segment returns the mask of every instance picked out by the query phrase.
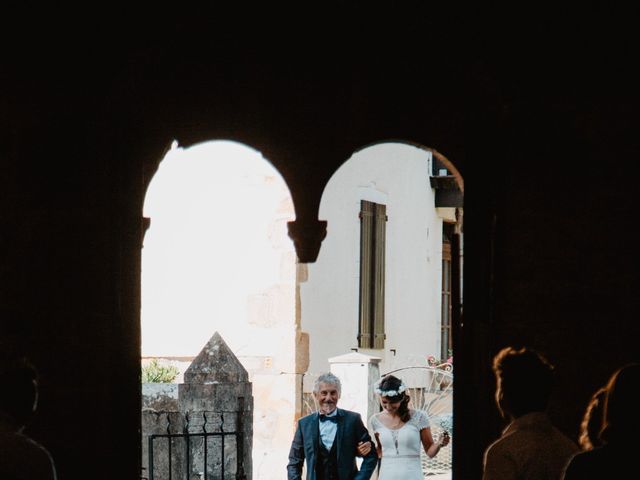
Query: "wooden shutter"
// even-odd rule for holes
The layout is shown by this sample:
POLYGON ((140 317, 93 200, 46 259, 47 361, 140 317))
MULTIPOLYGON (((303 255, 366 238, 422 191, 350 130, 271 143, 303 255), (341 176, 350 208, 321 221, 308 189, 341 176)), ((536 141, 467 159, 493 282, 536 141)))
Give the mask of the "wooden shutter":
POLYGON ((379 349, 384 348, 385 333, 384 328, 385 262, 386 212, 386 206, 362 200, 360 216, 361 224, 360 257, 360 301, 358 346, 362 348, 372 348, 379 349))
POLYGON ((447 239, 442 246, 442 292, 441 315, 441 359, 447 359, 452 348, 452 340, 451 331, 452 321, 451 282, 451 245, 447 239))

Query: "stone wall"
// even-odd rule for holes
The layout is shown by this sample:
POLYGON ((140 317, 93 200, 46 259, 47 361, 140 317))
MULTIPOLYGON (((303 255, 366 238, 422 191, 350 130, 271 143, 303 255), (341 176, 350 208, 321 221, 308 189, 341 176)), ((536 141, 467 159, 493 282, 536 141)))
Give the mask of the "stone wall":
POLYGON ((252 479, 252 436, 253 404, 252 387, 246 371, 218 333, 216 332, 184 374, 185 384, 147 384, 143 385, 142 436, 142 476, 148 478, 152 467, 156 478, 168 478, 169 471, 175 480, 197 479, 206 472, 214 478, 252 479))
POLYGON ((178 411, 178 384, 158 383, 142 383, 142 410, 165 411, 178 411))

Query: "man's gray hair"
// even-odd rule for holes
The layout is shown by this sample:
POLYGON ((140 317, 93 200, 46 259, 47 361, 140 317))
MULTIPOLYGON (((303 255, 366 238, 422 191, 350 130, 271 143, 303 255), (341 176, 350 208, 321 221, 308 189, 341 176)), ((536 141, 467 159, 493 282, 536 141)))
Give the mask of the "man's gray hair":
POLYGON ((313 391, 317 393, 320 391, 320 383, 323 383, 336 386, 339 394, 341 391, 341 383, 339 378, 332 373, 328 372, 320 375, 315 381, 313 391))

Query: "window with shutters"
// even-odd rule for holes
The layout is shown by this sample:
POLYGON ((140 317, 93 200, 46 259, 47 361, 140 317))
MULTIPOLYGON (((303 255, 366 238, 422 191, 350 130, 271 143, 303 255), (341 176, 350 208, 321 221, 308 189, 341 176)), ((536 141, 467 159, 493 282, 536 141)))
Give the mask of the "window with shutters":
POLYGON ((453 349, 452 334, 452 299, 451 294, 452 268, 451 245, 446 237, 443 243, 442 258, 442 287, 441 320, 441 359, 446 359, 450 357, 453 349))
POLYGON ((359 319, 358 347, 364 348, 380 349, 384 348, 385 333, 384 329, 385 289, 385 246, 386 224, 387 218, 385 205, 362 200, 360 215, 361 232, 360 239, 360 272, 359 319))

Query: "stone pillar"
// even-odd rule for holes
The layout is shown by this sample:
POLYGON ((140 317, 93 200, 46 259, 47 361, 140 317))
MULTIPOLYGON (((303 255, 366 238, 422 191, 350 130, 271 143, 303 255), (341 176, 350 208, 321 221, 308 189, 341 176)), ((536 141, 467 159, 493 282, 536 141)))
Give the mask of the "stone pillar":
MULTIPOLYGON (((142 433, 142 459, 143 477, 150 478, 149 449, 149 438, 153 435, 180 434, 184 433, 185 421, 184 417, 179 411, 159 411, 148 409, 142 412, 141 419, 142 433)), ((186 453, 183 441, 175 440, 163 437, 153 440, 153 470, 155 478, 182 478, 186 469, 186 453)))
POLYGON ((342 390, 339 407, 360 413, 366 425, 372 414, 379 412, 379 403, 373 389, 373 385, 380 377, 379 365, 381 358, 355 352, 343 355, 329 358, 330 371, 340 379, 342 384, 342 390))
MULTIPOLYGON (((241 458, 242 478, 252 479, 252 440, 253 404, 252 387, 248 379, 248 373, 218 333, 216 332, 184 373, 184 383, 178 386, 178 399, 180 411, 187 416, 189 432, 232 432, 240 429, 240 443, 236 445, 229 437, 225 437, 225 447, 223 453, 216 447, 220 442, 220 437, 215 437, 210 440, 210 447, 207 453, 207 462, 219 472, 220 465, 224 462, 225 478, 236 478, 237 457, 241 458)), ((193 444, 193 473, 197 474, 198 466, 203 464, 201 457, 204 449, 193 444)), ((213 469, 209 468, 209 474, 213 476, 213 469)))

